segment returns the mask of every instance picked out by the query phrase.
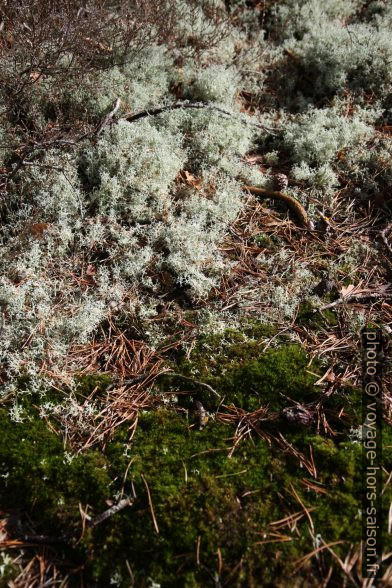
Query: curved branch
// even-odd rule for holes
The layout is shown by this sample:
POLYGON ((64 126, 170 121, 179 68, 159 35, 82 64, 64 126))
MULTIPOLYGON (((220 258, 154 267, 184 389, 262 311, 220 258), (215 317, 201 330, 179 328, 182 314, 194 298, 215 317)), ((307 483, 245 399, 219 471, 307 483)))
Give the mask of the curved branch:
POLYGON ((303 206, 293 197, 283 192, 269 190, 265 188, 257 187, 250 185, 243 185, 243 189, 249 192, 254 195, 284 201, 295 214, 301 226, 308 229, 313 230, 313 225, 309 218, 307 213, 303 206))
POLYGON ((220 399, 221 397, 220 395, 213 387, 206 383, 195 379, 191 377, 182 374, 171 372, 165 372, 165 373, 161 375, 165 375, 185 380, 190 382, 194 384, 205 388, 215 396, 220 399))

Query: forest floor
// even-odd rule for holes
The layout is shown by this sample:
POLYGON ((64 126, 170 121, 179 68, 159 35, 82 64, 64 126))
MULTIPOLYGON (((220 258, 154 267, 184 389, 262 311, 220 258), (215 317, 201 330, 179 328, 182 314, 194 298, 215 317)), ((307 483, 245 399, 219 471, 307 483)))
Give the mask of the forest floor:
POLYGON ((389 350, 392 327, 391 285, 392 83, 392 10, 385 2, 352 0, 260 2, 200 0, 168 2, 91 2, 88 8, 72 0, 54 8, 47 0, 27 0, 0 8, 0 510, 0 587, 271 587, 392 587, 392 406, 389 350), (380 336, 382 439, 380 509, 383 568, 377 579, 367 578, 362 568, 364 391, 364 330, 380 336))

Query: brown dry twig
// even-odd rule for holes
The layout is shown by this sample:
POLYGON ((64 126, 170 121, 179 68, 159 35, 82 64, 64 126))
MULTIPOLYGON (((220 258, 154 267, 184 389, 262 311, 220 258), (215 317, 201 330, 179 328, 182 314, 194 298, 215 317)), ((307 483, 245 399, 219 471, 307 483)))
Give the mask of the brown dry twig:
POLYGON ((166 371, 163 375, 170 376, 190 382, 194 384, 205 388, 210 392, 216 397, 220 400, 221 397, 212 386, 204 382, 202 382, 191 377, 176 373, 168 371, 166 371))
POLYGON ((333 302, 326 304, 319 308, 314 310, 314 312, 321 312, 328 309, 335 307, 346 302, 353 303, 359 302, 360 303, 365 302, 371 300, 380 300, 378 299, 387 300, 392 299, 392 291, 388 291, 384 288, 377 292, 366 291, 355 294, 354 289, 353 292, 341 297, 333 302))

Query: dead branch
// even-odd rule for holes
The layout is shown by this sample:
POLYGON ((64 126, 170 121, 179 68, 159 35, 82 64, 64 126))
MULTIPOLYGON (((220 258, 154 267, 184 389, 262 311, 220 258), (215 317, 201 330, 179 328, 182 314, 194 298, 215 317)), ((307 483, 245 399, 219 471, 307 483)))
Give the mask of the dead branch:
POLYGON ((359 303, 368 301, 369 300, 374 300, 383 299, 387 300, 392 299, 392 292, 373 292, 369 293, 355 294, 351 295, 349 294, 319 308, 314 310, 314 313, 323 311, 329 309, 346 302, 352 303, 359 302, 359 303))
POLYGON ((28 544, 37 545, 48 545, 63 544, 67 543, 68 536, 56 537, 41 535, 23 535, 18 537, 17 541, 24 545, 28 544))
POLYGON ((133 504, 134 500, 135 499, 128 496, 117 503, 102 513, 92 518, 85 514, 86 519, 88 527, 94 527, 98 525, 115 514, 119 512, 128 506, 133 504))
MULTIPOLYGON (((141 111, 135 114, 125 114, 124 119, 131 123, 149 116, 156 116, 171 111, 181 109, 201 109, 205 108, 213 110, 226 116, 238 118, 237 114, 234 113, 213 104, 202 102, 191 102, 186 100, 184 101, 180 101, 170 105, 148 110, 141 111)), ((246 118, 239 118, 240 122, 244 124, 248 124, 254 127, 268 132, 275 135, 281 129, 274 129, 259 123, 255 123, 246 118)))

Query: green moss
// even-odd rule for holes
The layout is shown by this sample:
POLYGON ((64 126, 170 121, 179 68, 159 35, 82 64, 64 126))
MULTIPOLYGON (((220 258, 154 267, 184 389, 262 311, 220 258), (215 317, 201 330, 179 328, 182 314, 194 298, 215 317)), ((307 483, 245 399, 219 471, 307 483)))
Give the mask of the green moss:
MULTIPOLYGON (((304 514, 297 522, 297 532, 287 526, 279 529, 288 540, 275 544, 272 523, 302 509, 295 492, 311 512, 315 535, 320 535, 325 542, 344 541, 333 548, 343 559, 351 545, 358 545, 361 534, 361 445, 347 440, 350 427, 357 427, 361 421, 361 392, 349 387, 323 400, 323 407, 336 436, 329 439, 317 434, 316 427, 293 425, 284 420, 282 409, 296 402, 305 404, 319 401, 321 390, 313 384, 321 367, 315 361, 311 366, 305 351, 299 345, 276 340, 280 345, 265 351, 265 337, 271 336, 270 326, 249 323, 246 333, 228 329, 223 336, 203 337, 188 359, 177 356, 176 371, 190 377, 187 410, 182 399, 178 411, 160 409, 141 414, 135 436, 130 443, 128 427, 121 427, 104 451, 94 449, 77 456, 67 455, 59 438, 49 430, 30 405, 29 419, 22 424, 11 423, 5 410, 0 411, 0 474, 6 479, 0 495, 4 510, 18 513, 23 521, 26 514, 38 533, 64 537, 64 545, 57 548, 57 556, 84 567, 83 577, 87 585, 109 586, 115 575, 118 587, 129 585, 128 561, 137 586, 148 587, 150 578, 163 587, 198 587, 210 585, 221 560, 220 581, 235 586, 279 586, 289 574, 299 586, 307 582, 311 574, 317 574, 314 561, 299 571, 293 563, 314 549, 307 518, 304 514), (199 382, 211 384, 224 400, 220 412, 230 403, 251 411, 265 404, 278 415, 274 421, 261 423, 262 430, 271 435, 282 433, 292 447, 306 457, 313 455, 318 477, 314 480, 301 465, 295 452, 284 451, 260 438, 245 438, 229 458, 235 428, 217 422, 211 417, 205 429, 199 431, 193 401, 199 398, 210 411, 216 409, 217 401, 199 382), (93 516, 106 510, 109 500, 113 502, 133 492, 137 495, 133 504, 86 533, 81 540, 80 503, 93 516), (155 528, 151 508, 159 531, 155 528)), ((103 392, 109 382, 106 376, 80 376, 77 393, 83 396, 103 392)), ((387 427, 384 431, 384 462, 386 470, 392 462, 392 432, 387 427)), ((161 380, 162 392, 182 387, 184 380, 173 377, 161 380)), ((340 570, 335 565, 332 579, 338 585, 342 580, 340 570)), ((323 556, 328 565, 335 562, 326 552, 323 556)), ((390 506, 384 498, 385 513, 390 506)))
POLYGON ((112 381, 112 377, 107 374, 84 374, 82 375, 76 376, 76 396, 84 398, 89 397, 91 394, 98 395, 103 393, 112 381))
MULTIPOLYGON (((3 509, 26 512, 40 533, 54 535, 69 534, 64 549, 72 563, 84 563, 86 585, 109 585, 114 573, 119 579, 117 585, 128 586, 127 560, 138 586, 148 586, 149 577, 162 586, 207 586, 218 569, 218 548, 222 559, 221 582, 231 577, 233 586, 259 586, 262 577, 264 585, 277 585, 289 574, 301 584, 310 570, 296 571, 293 562, 313 549, 306 516, 297 521, 298 534, 285 527, 280 531, 291 540, 279 544, 263 542, 272 538, 269 524, 301 509, 291 490, 292 485, 311 511, 315 530, 326 541, 343 540, 356 544, 360 535, 358 513, 360 490, 359 471, 360 445, 349 443, 337 445, 314 434, 291 435, 290 440, 304 451, 311 446, 318 471, 317 483, 321 492, 306 491, 300 480, 310 478, 295 459, 272 448, 263 440, 245 440, 229 459, 233 430, 224 425, 212 422, 201 433, 182 416, 166 410, 142 414, 135 437, 129 447, 129 432, 125 427, 119 431, 104 453, 94 449, 67 462, 59 439, 35 418, 28 424, 11 424, 4 411, 0 414, 3 434, 0 443, 0 464, 7 481, 1 496, 3 509), (134 504, 87 533, 79 543, 75 544, 81 533, 79 505, 90 504, 89 514, 97 514, 107 508, 106 499, 118 500, 121 488, 127 495, 133 486, 137 497, 134 504), (159 533, 154 528, 143 476, 147 481, 159 533), (200 565, 196 562, 198 548, 200 565)), ((339 553, 345 554, 346 544, 339 553)))
POLYGON ((243 335, 252 339, 257 340, 264 339, 268 338, 269 339, 276 335, 278 331, 277 325, 271 324, 263 323, 253 319, 248 318, 247 322, 241 327, 241 331, 243 335))
MULTIPOLYGON (((317 393, 314 384, 317 378, 309 372, 317 370, 317 364, 312 365, 312 369, 308 368, 309 361, 303 349, 296 344, 285 344, 275 349, 263 350, 264 344, 261 333, 264 326, 260 325, 257 337, 250 339, 237 332, 228 331, 223 338, 218 336, 206 338, 202 340, 189 359, 180 360, 180 369, 186 374, 211 385, 224 400, 224 404, 231 404, 249 410, 254 410, 263 405, 268 405, 271 410, 278 410, 287 404, 286 396, 298 401, 305 402, 314 399, 317 393)), ((206 389, 197 389, 197 398, 203 402, 211 409, 216 405, 216 400, 206 389)))
MULTIPOLYGON (((187 382, 186 389, 191 391, 191 395, 179 396, 179 404, 188 409, 194 409, 194 400, 200 400, 208 410, 214 410, 219 402, 210 391, 200 386, 198 382, 208 383, 220 395, 224 405, 233 405, 251 411, 267 405, 271 411, 279 413, 281 417, 275 424, 275 429, 282 426, 289 427, 286 420, 282 419, 282 410, 296 402, 303 404, 318 402, 322 394, 322 388, 315 386, 315 382, 324 371, 319 361, 315 360, 311 363, 302 346, 276 339, 280 346, 264 351, 265 337, 274 335, 271 327, 258 323, 249 327, 246 333, 227 329, 223 337, 219 335, 202 338, 189 359, 184 357, 178 360, 177 371, 195 380, 194 384, 187 382)), ((323 397, 323 406, 333 427, 341 436, 348 435, 351 427, 358 427, 361 417, 361 392, 356 388, 347 387, 341 389, 335 394, 323 397)), ((181 391, 184 387, 183 382, 174 378, 163 378, 162 393, 174 386, 181 391)))
POLYGON ((286 395, 295 400, 305 402, 315 398, 314 382, 316 378, 307 371, 308 359, 303 350, 298 345, 287 345, 281 348, 267 351, 262 357, 250 361, 233 374, 233 384, 230 389, 230 380, 226 378, 228 390, 228 400, 233 403, 241 405, 248 410, 257 409, 261 405, 268 404, 272 410, 279 410, 287 401, 281 396, 286 395))
POLYGON ((275 250, 279 247, 279 242, 277 238, 275 237, 262 232, 256 235, 252 238, 253 243, 257 245, 259 247, 266 248, 271 250, 275 250))
POLYGON ((0 445, 0 474, 4 479, 0 492, 3 507, 13 509, 22 506, 49 531, 64 519, 70 524, 78 525, 80 520, 78 504, 78 497, 91 504, 103 505, 102 497, 111 482, 104 468, 105 461, 102 455, 97 452, 88 452, 78 457, 67 458, 61 439, 52 433, 43 421, 33 414, 25 422, 16 424, 9 419, 8 413, 4 410, 0 410, 0 426, 2 433, 0 445))
MULTIPOLYGON (((317 330, 321 327, 333 327, 338 325, 338 320, 335 312, 329 309, 323 310, 322 312, 318 312, 316 308, 310 300, 305 300, 300 304, 296 319, 296 323, 299 325, 305 325, 317 330)), ((327 302, 327 295, 324 297, 327 302)))

